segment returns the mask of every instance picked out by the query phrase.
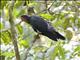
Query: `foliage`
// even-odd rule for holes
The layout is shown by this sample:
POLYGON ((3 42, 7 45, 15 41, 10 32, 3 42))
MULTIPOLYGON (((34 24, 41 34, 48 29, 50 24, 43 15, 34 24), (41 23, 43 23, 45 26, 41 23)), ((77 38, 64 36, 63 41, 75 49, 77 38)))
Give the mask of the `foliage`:
MULTIPOLYGON (((26 49, 30 49, 27 55, 30 55, 27 58, 27 60, 55 60, 59 59, 60 60, 72 60, 70 59, 76 60, 80 59, 79 56, 80 58, 80 43, 79 45, 80 41, 80 2, 78 1, 46 1, 48 2, 44 1, 37 1, 39 0, 35 1, 36 0, 29 1, 31 0, 26 1, 26 3, 25 5, 25 1, 21 1, 17 0, 18 1, 15 1, 13 12, 12 12, 15 24, 16 34, 17 32, 16 36, 18 44, 18 45, 20 56, 23 56, 25 55, 25 51, 26 49), (19 23, 20 21, 20 16, 24 14, 28 14, 29 13, 28 10, 29 7, 33 7, 34 10, 34 14, 32 11, 32 14, 41 16, 43 18, 46 20, 51 22, 51 23, 55 28, 57 30, 62 33, 66 37, 66 41, 59 41, 55 42, 51 40, 44 36, 45 37, 41 37, 41 40, 38 40, 34 43, 31 42, 34 40, 34 35, 36 35, 36 34, 33 30, 28 24, 24 23, 19 23)), ((11 39, 11 34, 9 20, 9 6, 11 2, 12 1, 1 1, 0 16, 0 37, 1 41, 0 45, 1 47, 0 51, 1 51, 0 57, 3 56, 5 56, 6 59, 9 60, 15 59, 15 56, 13 46, 11 39)), ((22 58, 24 57, 20 57, 22 58)))

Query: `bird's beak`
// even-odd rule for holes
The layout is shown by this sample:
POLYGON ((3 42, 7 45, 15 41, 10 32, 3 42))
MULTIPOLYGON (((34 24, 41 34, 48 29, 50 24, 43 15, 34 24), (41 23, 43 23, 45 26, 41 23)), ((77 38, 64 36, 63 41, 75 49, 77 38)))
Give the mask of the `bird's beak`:
POLYGON ((21 21, 24 21, 24 19, 25 18, 21 17, 21 21))
POLYGON ((21 21, 23 22, 27 21, 22 17, 21 16, 21 21))

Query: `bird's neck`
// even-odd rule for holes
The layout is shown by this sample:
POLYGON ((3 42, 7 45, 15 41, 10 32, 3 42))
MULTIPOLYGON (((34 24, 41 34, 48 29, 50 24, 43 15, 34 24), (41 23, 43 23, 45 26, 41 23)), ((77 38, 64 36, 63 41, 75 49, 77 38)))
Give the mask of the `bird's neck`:
POLYGON ((26 21, 29 25, 30 23, 30 21, 31 17, 30 16, 26 18, 28 19, 26 21))

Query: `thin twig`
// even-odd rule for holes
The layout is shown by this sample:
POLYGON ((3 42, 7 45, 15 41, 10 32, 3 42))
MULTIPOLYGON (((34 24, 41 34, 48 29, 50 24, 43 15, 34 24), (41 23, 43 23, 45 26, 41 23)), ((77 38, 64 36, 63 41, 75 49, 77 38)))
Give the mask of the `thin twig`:
POLYGON ((34 14, 37 15, 43 12, 48 10, 52 7, 53 3, 52 2, 51 6, 46 9, 43 10, 37 13, 34 14))
POLYGON ((26 60, 28 56, 29 52, 38 38, 39 40, 40 38, 39 34, 38 34, 34 36, 34 40, 33 40, 31 45, 25 52, 25 54, 23 60, 26 60))
POLYGON ((46 9, 46 13, 47 11, 47 0, 44 0, 45 5, 46 9))

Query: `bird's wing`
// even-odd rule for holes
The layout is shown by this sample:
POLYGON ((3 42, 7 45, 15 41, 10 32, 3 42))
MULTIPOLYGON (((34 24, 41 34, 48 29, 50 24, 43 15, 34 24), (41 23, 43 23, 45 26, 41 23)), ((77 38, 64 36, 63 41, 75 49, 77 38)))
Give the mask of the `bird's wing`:
POLYGON ((30 20, 32 20, 30 22, 33 28, 34 30, 34 28, 40 32, 42 32, 47 31, 48 27, 47 22, 45 21, 40 17, 36 16, 32 16, 30 20))
POLYGON ((39 32, 38 31, 33 25, 32 28, 33 28, 35 32, 39 32))
POLYGON ((61 39, 65 40, 65 37, 60 34, 60 33, 55 30, 51 24, 48 24, 48 31, 52 33, 54 37, 55 36, 57 39, 61 39))
POLYGON ((41 32, 33 26, 32 27, 34 30, 36 32, 40 34, 41 34, 41 32))
POLYGON ((48 27, 48 31, 53 32, 55 33, 56 31, 56 29, 52 26, 50 22, 47 23, 48 27))

